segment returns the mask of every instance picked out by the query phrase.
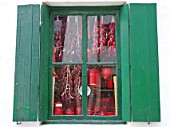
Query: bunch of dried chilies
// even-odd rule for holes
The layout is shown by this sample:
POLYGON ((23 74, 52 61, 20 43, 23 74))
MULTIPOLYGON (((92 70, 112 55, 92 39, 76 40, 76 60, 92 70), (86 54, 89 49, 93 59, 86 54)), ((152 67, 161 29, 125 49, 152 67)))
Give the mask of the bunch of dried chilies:
MULTIPOLYGON (((54 98, 55 96, 54 113, 56 115, 81 115, 81 99, 82 99, 80 94, 79 91, 79 90, 82 85, 82 77, 81 79, 82 73, 82 69, 80 65, 67 65, 65 66, 59 66, 55 67, 55 69, 53 73, 54 78, 55 76, 54 98), (58 103, 62 104, 62 112, 59 112, 58 109, 58 103)), ((60 106, 61 108, 61 105, 60 106)))
POLYGON ((88 48, 87 53, 88 51, 88 61, 91 62, 115 62, 116 58, 116 49, 115 32, 115 25, 114 16, 110 16, 109 15, 109 20, 110 18, 111 17, 111 21, 106 23, 105 22, 104 17, 107 21, 108 16, 92 16, 92 17, 89 17, 88 24, 88 48), (91 18, 94 17, 95 19, 96 20, 91 20, 91 18), (93 22, 95 23, 92 23, 93 22), (94 28, 91 28, 92 27, 94 28))
POLYGON ((81 47, 82 43, 82 24, 81 17, 79 16, 62 16, 58 17, 57 15, 57 18, 54 24, 55 24, 54 39, 54 45, 53 58, 53 62, 81 62, 82 60, 82 52, 81 47))
MULTIPOLYGON (((82 115, 82 98, 80 94, 80 88, 82 85, 82 67, 79 65, 60 65, 54 66, 53 75, 53 115, 82 115)), ((68 62, 82 62, 82 21, 81 16, 57 16, 54 20, 54 34, 53 57, 53 62, 68 62)), ((88 56, 88 62, 115 62, 116 58, 116 52, 115 29, 115 25, 114 16, 88 16, 94 18, 94 20, 88 19, 88 46, 87 50, 88 56), (106 22, 104 21, 110 19, 106 22)), ((105 94, 101 94, 101 91, 97 91, 95 95, 90 95, 88 105, 88 115, 114 115, 114 104, 113 91, 110 93, 112 97, 105 97, 105 94), (97 96, 95 103, 91 101, 93 101, 95 96, 97 96)), ((88 85, 93 87, 92 94, 94 94, 96 90, 94 89, 98 89, 102 83, 101 76, 107 85, 107 88, 113 89, 113 82, 111 76, 111 72, 109 72, 110 68, 103 68, 102 71, 103 74, 101 75, 101 69, 96 71, 94 67, 93 69, 89 69, 89 74, 94 73, 100 74, 99 75, 96 81, 93 77, 88 77, 89 80, 88 85), (104 71, 107 72, 103 77, 104 71), (107 73, 109 74, 109 78, 107 78, 107 73)))

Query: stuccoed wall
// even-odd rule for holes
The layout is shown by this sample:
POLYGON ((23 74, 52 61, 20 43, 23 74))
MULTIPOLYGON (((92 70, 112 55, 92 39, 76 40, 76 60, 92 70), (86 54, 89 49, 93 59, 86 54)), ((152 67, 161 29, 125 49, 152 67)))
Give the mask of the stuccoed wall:
MULTIPOLYGON (((14 122, 12 122, 13 108, 13 101, 14 81, 14 77, 15 55, 16 32, 17 16, 17 5, 26 4, 41 4, 43 0, 24 0, 20 1, 12 0, 0 0, 0 127, 35 127, 39 126, 39 122, 33 123, 22 123, 22 125, 18 125, 14 122)), ((127 0, 127 3, 157 3, 157 11, 158 35, 159 57, 160 84, 161 111, 161 122, 157 123, 152 123, 149 125, 146 123, 134 123, 130 122, 125 125, 107 125, 107 127, 111 126, 120 127, 148 127, 146 126, 155 127, 170 127, 170 99, 169 94, 170 96, 170 8, 167 0, 162 1, 160 0, 149 0, 151 1, 145 0, 127 0)), ((47 127, 57 126, 68 127, 66 126, 75 127, 81 126, 82 127, 91 126, 96 127, 104 125, 42 125, 47 127)), ((69 1, 67 0, 57 0, 57 2, 64 2, 69 1)), ((71 2, 78 2, 78 0, 69 0, 71 2)), ((92 0, 86 0, 86 2, 90 1, 92 0)), ((114 1, 112 0, 106 0, 109 1, 114 1)), ((104 0, 97 0, 102 1, 104 0)))

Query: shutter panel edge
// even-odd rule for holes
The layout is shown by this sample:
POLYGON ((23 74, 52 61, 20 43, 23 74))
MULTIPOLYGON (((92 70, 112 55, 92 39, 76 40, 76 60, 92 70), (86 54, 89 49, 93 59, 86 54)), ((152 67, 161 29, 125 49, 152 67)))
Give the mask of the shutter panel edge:
POLYGON ((121 69, 122 85, 122 121, 127 122, 125 121, 130 121, 130 76, 130 69, 129 52, 129 15, 128 10, 129 12, 128 4, 122 6, 120 10, 120 28, 121 52, 121 69))

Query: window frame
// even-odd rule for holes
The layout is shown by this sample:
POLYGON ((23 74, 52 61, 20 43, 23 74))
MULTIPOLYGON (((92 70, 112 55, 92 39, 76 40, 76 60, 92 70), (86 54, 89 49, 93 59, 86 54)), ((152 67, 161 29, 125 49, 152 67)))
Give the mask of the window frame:
MULTIPOLYGON (((48 7, 49 11, 49 17, 48 15, 49 21, 49 33, 50 31, 49 40, 49 45, 47 49, 48 50, 48 54, 46 54, 48 58, 48 97, 45 98, 48 103, 46 109, 46 117, 48 119, 43 122, 48 123, 52 121, 56 123, 70 123, 68 122, 75 123, 85 123, 89 121, 93 123, 121 123, 122 117, 122 97, 121 86, 122 88, 121 81, 121 61, 120 36, 120 7, 108 6, 102 6, 98 7, 92 6, 94 7, 48 7), (88 116, 87 113, 87 101, 87 96, 85 96, 87 92, 87 83, 88 79, 87 74, 87 66, 90 64, 95 64, 97 63, 91 62, 87 64, 85 63, 87 59, 87 17, 90 16, 96 16, 98 15, 115 15, 116 29, 116 33, 115 31, 116 37, 116 44, 117 42, 116 49, 116 57, 117 63, 115 62, 102 62, 96 64, 100 64, 114 65, 116 66, 117 84, 117 89, 118 111, 118 115, 116 116, 88 116), (55 116, 51 114, 52 112, 52 76, 53 66, 70 64, 69 62, 67 63, 57 62, 59 63, 53 63, 52 61, 53 47, 54 31, 53 33, 54 25, 54 21, 53 19, 54 15, 77 15, 82 16, 82 53, 82 62, 77 63, 77 62, 70 63, 73 64, 82 65, 82 82, 83 86, 82 107, 82 115, 80 116, 55 116)), ((41 38, 45 36, 45 33, 41 35, 41 38)), ((42 105, 42 103, 40 103, 40 108, 42 105)), ((42 13, 42 17, 45 16, 42 13)), ((40 110, 40 114, 41 116, 41 112, 40 110)), ((40 92, 43 93, 43 91, 40 92)))

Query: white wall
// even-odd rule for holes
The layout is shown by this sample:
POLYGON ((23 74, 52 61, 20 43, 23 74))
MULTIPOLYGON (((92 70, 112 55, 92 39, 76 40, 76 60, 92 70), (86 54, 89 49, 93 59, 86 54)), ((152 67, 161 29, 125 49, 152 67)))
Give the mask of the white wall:
MULTIPOLYGON (((12 0, 0 0, 0 127, 21 127, 19 126, 28 127, 34 127, 39 126, 38 123, 23 123, 17 126, 15 122, 12 122, 13 108, 13 101, 14 81, 14 77, 15 55, 16 34, 17 14, 17 4, 29 4, 36 3, 40 4, 43 0, 24 0, 20 1, 12 0)), ((157 4, 158 31, 159 54, 159 59, 160 81, 160 85, 161 107, 161 122, 157 123, 152 123, 149 125, 146 123, 129 123, 126 125, 108 125, 106 126, 131 127, 144 127, 148 126, 155 127, 170 127, 170 99, 169 95, 170 91, 170 52, 169 54, 170 48, 170 12, 168 0, 161 1, 155 0, 150 0, 149 2, 156 2, 157 4)), ((128 3, 148 3, 149 0, 127 0, 128 3)), ((61 125, 63 126, 78 127, 79 125, 61 125)), ((57 125, 43 125, 51 127, 57 125)), ((96 127, 101 125, 89 125, 96 127)), ((71 0, 69 2, 77 1, 79 0, 71 0)), ((97 0, 100 1, 105 1, 103 0, 97 0)), ((114 1, 112 0, 106 0, 109 1, 114 1)), ((60 124, 56 126, 61 126, 60 124)), ((81 125, 85 127, 86 125, 81 125)), ((64 1, 60 0, 56 0, 59 1, 64 1)), ((64 0, 65 2, 68 0, 64 0)), ((90 1, 92 0, 85 0, 90 1)))

